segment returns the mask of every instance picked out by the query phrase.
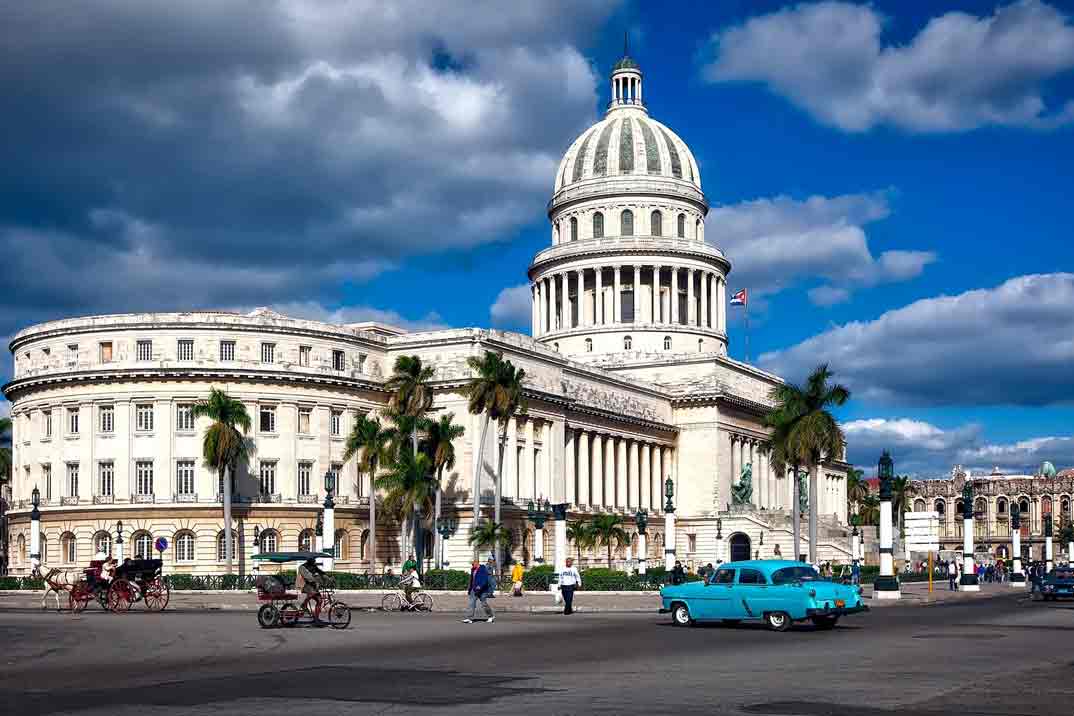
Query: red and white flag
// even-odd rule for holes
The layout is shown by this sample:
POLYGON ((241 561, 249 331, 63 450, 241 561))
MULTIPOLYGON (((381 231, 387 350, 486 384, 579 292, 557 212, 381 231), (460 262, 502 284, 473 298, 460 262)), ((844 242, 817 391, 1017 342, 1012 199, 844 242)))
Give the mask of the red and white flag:
POLYGON ((730 305, 747 305, 747 289, 741 289, 732 296, 730 300, 730 305))

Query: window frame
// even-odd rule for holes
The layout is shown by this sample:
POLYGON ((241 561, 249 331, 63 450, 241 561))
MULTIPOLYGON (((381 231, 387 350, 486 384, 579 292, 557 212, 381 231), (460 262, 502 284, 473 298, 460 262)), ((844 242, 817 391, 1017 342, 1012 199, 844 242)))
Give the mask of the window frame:
POLYGON ((69 407, 66 409, 67 417, 67 434, 70 436, 78 436, 80 433, 80 407, 69 407))
POLYGON ((270 365, 275 364, 275 355, 276 343, 272 342, 261 342, 261 363, 263 364, 270 365))
POLYGON ((220 362, 234 362, 236 353, 236 340, 221 340, 219 346, 219 358, 220 362))
POLYGON ((115 355, 114 350, 114 345, 113 341, 100 341, 98 344, 98 356, 100 364, 110 363, 114 362, 115 355))
POLYGON ((103 460, 98 463, 97 488, 96 495, 103 497, 114 497, 115 465, 114 460, 103 460))
POLYGON ((145 362, 152 361, 153 349, 153 341, 150 339, 140 339, 136 341, 136 362, 145 362), (144 348, 146 352, 142 352, 144 348))
POLYGON ((175 556, 176 563, 194 563, 196 555, 196 538, 192 531, 187 530, 179 533, 175 538, 175 544, 174 548, 175 556), (184 554, 185 549, 189 550, 189 554, 184 554))
POLYGON ((177 433, 194 433, 196 429, 196 421, 193 413, 194 403, 176 403, 176 427, 175 429, 177 433))
POLYGON ((621 211, 620 224, 620 236, 634 236, 634 218, 633 211, 629 209, 624 209, 621 211))
POLYGON ((577 241, 579 237, 579 226, 577 217, 571 217, 569 221, 570 237, 570 241, 577 241))
POLYGON ((297 419, 297 432, 301 435, 312 435, 312 408, 304 407, 298 407, 297 419), (306 425, 302 425, 304 421, 306 425))
POLYGON ((98 429, 101 434, 114 434, 115 430, 115 408, 114 404, 98 405, 98 429))
POLYGON ((604 238, 605 233, 604 220, 604 213, 598 211, 593 214, 592 222, 593 238, 604 238))
POLYGON ((260 405, 258 411, 258 432, 262 434, 268 434, 272 435, 277 434, 278 423, 277 422, 277 405, 260 405), (270 424, 268 428, 265 427, 266 421, 266 416, 270 424))
POLYGON ((710 584, 731 585, 736 584, 738 568, 730 568, 722 567, 716 569, 709 581, 710 584), (722 579, 722 575, 730 575, 728 579, 722 579))
POLYGON ((196 460, 184 458, 176 460, 175 466, 175 485, 176 495, 195 495, 197 483, 196 460), (184 490, 184 486, 188 486, 189 489, 184 490))
POLYGON ((277 485, 276 483, 278 460, 274 459, 265 459, 259 460, 258 483, 260 496, 269 496, 277 494, 276 489, 277 485), (266 491, 266 481, 271 489, 266 491))
POLYGON ((52 438, 53 428, 52 414, 53 412, 51 408, 49 409, 42 410, 43 430, 43 439, 47 440, 52 438))
POLYGON ((297 471, 297 495, 301 497, 317 494, 311 491, 314 483, 313 478, 314 471, 312 461, 299 461, 297 471))
POLYGON ((650 220, 651 224, 650 229, 650 235, 656 237, 662 237, 662 212, 659 210, 653 210, 650 214, 650 220))
POLYGON ((312 346, 308 345, 300 345, 298 355, 298 365, 304 367, 309 367, 311 364, 312 350, 312 346))
POLYGON ((151 403, 135 403, 135 432, 143 434, 151 433, 154 431, 155 415, 155 404, 151 403))
POLYGON ((760 570, 749 568, 740 568, 736 583, 744 585, 766 586, 768 582, 764 574, 760 570), (745 581, 743 578, 748 575, 751 577, 751 581, 745 581))
POLYGON ((177 361, 185 362, 194 361, 194 339, 186 338, 177 339, 177 361))
POLYGON ((76 461, 65 462, 66 468, 66 478, 67 496, 72 497, 78 497, 79 493, 80 463, 76 461))
POLYGON ((341 372, 346 371, 346 355, 345 351, 338 349, 332 349, 332 369, 341 372))
POLYGON ((343 410, 333 409, 330 412, 330 437, 338 437, 342 436, 343 410))
POLYGON ((154 460, 149 460, 139 459, 135 461, 135 496, 154 496, 155 492, 154 460), (142 489, 147 485, 148 491, 142 489))
POLYGON ((683 213, 679 213, 677 219, 677 238, 686 238, 686 215, 683 213))

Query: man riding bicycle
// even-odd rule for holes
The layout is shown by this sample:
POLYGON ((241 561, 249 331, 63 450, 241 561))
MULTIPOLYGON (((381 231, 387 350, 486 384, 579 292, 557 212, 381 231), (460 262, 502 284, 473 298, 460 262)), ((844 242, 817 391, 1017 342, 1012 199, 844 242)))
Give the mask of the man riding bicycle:
POLYGON ((319 615, 321 606, 320 592, 319 587, 327 582, 328 577, 319 567, 315 558, 308 558, 298 569, 295 587, 307 595, 302 605, 302 610, 307 610, 309 603, 313 599, 313 618, 315 623, 320 623, 319 615))
POLYGON ((406 602, 413 606, 413 595, 421 589, 421 585, 418 574, 416 569, 411 569, 403 574, 399 582, 399 586, 403 589, 406 602))

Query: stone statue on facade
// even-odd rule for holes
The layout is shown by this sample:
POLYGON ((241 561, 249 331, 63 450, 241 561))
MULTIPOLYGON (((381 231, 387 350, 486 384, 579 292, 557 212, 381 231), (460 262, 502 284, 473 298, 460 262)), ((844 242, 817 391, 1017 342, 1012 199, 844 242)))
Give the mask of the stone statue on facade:
POLYGON ((735 505, 750 504, 752 497, 752 463, 747 463, 742 470, 738 484, 731 485, 732 503, 735 505))

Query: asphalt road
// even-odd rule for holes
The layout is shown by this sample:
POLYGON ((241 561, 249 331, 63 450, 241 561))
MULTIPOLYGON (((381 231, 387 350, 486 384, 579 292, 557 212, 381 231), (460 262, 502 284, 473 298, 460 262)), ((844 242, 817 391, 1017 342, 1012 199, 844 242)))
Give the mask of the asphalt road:
POLYGON ((1069 647, 1074 631, 1074 603, 1030 603, 1023 593, 948 605, 891 607, 844 619, 837 629, 823 633, 804 626, 781 635, 755 626, 674 628, 667 617, 655 614, 505 614, 494 623, 460 624, 458 615, 357 613, 347 631, 308 628, 260 630, 252 613, 218 612, 111 615, 92 608, 81 616, 23 610, 0 611, 0 712, 12 714, 215 715, 427 714, 769 714, 899 716, 998 714, 1068 715, 1074 704, 1074 655, 1069 647))

